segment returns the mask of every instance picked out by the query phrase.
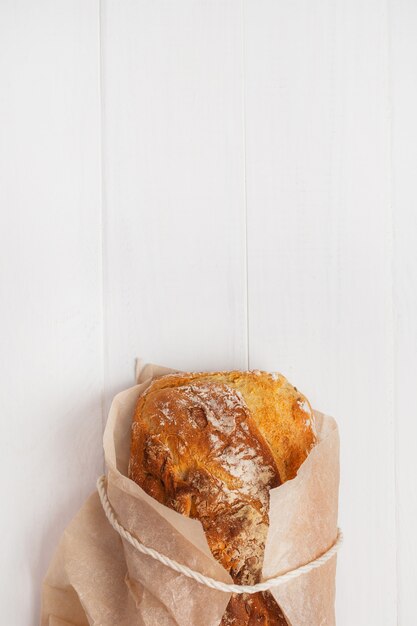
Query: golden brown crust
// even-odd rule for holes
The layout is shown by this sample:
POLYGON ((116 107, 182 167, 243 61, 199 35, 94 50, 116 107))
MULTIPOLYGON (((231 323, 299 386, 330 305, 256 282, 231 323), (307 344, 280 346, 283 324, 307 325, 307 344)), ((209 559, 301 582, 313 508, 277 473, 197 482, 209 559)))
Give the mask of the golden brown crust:
POLYGON ((288 623, 277 603, 269 592, 264 593, 246 594, 239 595, 235 594, 231 597, 225 613, 219 626, 288 626, 288 623))
MULTIPOLYGON (((305 398, 281 376, 260 372, 226 372, 178 374, 168 375, 154 381, 138 401, 132 426, 132 441, 129 476, 158 501, 186 515, 201 520, 212 554, 230 573, 234 581, 243 584, 254 584, 260 580, 268 524, 269 490, 295 475, 315 440, 312 412, 305 398)), ((222 626, 249 626, 254 623, 275 626, 287 624, 272 596, 267 593, 232 597, 222 622, 222 626)))
POLYGON ((212 552, 238 582, 252 585, 261 569, 264 545, 268 526, 269 489, 279 484, 279 476, 271 451, 259 432, 239 393, 222 382, 170 377, 169 385, 162 385, 162 379, 153 384, 139 400, 133 424, 130 477, 160 502, 188 516, 199 519, 202 523, 212 552))
POLYGON ((294 478, 299 468, 307 456, 316 440, 313 415, 311 407, 305 396, 300 392, 281 374, 264 372, 258 370, 248 371, 235 370, 225 372, 172 374, 161 377, 153 382, 147 393, 151 393, 159 389, 181 386, 195 380, 221 382, 238 391, 242 396, 259 430, 269 445, 277 465, 282 482, 294 478))

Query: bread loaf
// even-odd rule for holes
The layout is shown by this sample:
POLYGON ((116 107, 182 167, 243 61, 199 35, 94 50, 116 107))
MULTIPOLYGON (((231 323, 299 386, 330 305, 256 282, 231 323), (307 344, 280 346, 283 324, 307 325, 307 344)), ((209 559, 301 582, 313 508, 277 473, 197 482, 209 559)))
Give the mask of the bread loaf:
MULTIPOLYGON (((269 490, 294 477, 315 441, 313 416, 308 400, 281 375, 255 371, 249 372, 233 371, 227 372, 179 374, 168 375, 155 380, 139 399, 133 420, 129 477, 160 502, 183 514, 201 520, 212 554, 229 572, 237 584, 254 584, 260 581, 265 544, 268 528, 269 490)), ((279 626, 288 624, 270 593, 232 596, 222 621, 222 626, 279 626)))

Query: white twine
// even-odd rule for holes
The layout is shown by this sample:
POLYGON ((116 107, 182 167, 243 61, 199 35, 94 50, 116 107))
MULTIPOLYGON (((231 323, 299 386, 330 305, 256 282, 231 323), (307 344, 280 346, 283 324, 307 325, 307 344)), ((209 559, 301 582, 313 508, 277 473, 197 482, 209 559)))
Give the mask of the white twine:
POLYGON ((119 535, 127 541, 140 552, 153 558, 171 569, 213 589, 229 593, 234 593, 241 594, 245 593, 250 594, 268 590, 281 585, 313 570, 323 565, 333 557, 337 552, 343 541, 343 534, 339 527, 335 543, 322 555, 306 564, 282 574, 254 585, 240 585, 221 582, 193 570, 185 565, 183 565, 151 548, 145 546, 139 541, 126 529, 120 524, 116 518, 115 513, 108 499, 105 485, 106 479, 104 475, 97 480, 97 488, 103 509, 109 522, 119 535))

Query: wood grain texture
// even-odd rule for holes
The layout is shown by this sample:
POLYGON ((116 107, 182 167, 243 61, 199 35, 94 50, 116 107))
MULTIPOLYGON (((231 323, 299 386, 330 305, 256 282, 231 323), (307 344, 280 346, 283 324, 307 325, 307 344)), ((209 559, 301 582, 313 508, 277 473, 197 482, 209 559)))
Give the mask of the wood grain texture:
POLYGON ((101 402, 102 382, 99 170, 98 77, 98 3, 84 0, 35 2, 25 1, 2 2, 0 6, 0 108, 1 130, 0 146, 1 352, 1 414, 0 427, 1 526, 0 537, 1 571, 0 600, 2 625, 23 626, 39 624, 40 583, 62 530, 94 487, 97 474, 102 472, 101 431, 101 402))
POLYGON ((208 3, 189 0, 178 3, 140 0, 121 2, 105 0, 102 5, 103 151, 105 204, 106 366, 107 398, 133 381, 133 355, 185 369, 211 369, 244 367, 246 363, 246 301, 243 190, 241 7, 237 0, 218 0, 208 3))
POLYGON ((248 215, 249 343, 249 366, 282 370, 311 400, 314 406, 336 416, 340 426, 342 446, 342 470, 340 521, 347 537, 338 564, 337 626, 396 625, 396 589, 393 378, 392 274, 391 270, 392 232, 390 197, 390 133, 388 79, 388 17, 386 4, 373 1, 312 3, 302 0, 289 3, 245 1, 247 211, 248 215))
POLYGON ((398 612, 400 626, 406 626, 417 623, 417 606, 415 598, 415 575, 417 559, 417 507, 415 438, 417 418, 416 408, 410 397, 416 387, 417 373, 417 222, 416 202, 417 140, 417 38, 417 6, 413 1, 390 2, 392 111, 393 115, 392 132, 392 155, 394 238, 393 262, 395 281, 394 301, 396 350, 395 369, 396 392, 395 397, 397 428, 397 464, 398 612))

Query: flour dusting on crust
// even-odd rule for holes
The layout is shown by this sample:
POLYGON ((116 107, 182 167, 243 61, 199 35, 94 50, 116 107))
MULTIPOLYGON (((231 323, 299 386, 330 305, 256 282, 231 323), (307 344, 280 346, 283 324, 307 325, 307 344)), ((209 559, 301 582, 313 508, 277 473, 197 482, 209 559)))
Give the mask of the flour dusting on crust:
POLYGON ((273 457, 254 423, 241 393, 224 383, 198 380, 175 387, 145 392, 142 410, 143 428, 150 431, 143 439, 143 459, 131 465, 131 473, 142 479, 137 482, 154 495, 159 493, 162 502, 182 513, 198 519, 202 522, 213 555, 228 569, 234 580, 244 584, 254 584, 260 577, 268 528, 269 488, 279 485, 279 477, 273 457))

